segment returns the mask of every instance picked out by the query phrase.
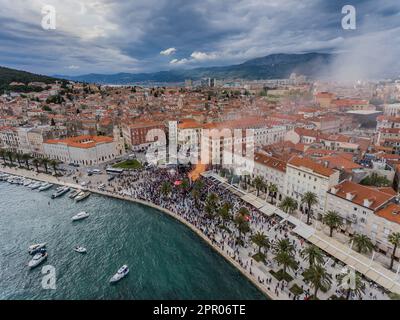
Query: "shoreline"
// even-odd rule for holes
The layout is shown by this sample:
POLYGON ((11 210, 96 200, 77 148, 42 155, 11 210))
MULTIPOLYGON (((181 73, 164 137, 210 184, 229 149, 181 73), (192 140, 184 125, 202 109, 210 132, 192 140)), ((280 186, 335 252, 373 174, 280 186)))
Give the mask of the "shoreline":
MULTIPOLYGON (((263 287, 261 283, 258 282, 256 278, 248 273, 245 269, 241 267, 239 263, 233 259, 217 246, 212 243, 199 229, 178 215, 171 211, 147 201, 133 198, 96 189, 86 188, 89 191, 104 196, 140 204, 157 210, 169 216, 188 227, 193 232, 203 241, 239 271, 249 281, 270 300, 288 300, 283 297, 279 297, 273 292, 263 287)), ((27 178, 39 180, 45 182, 72 187, 70 188, 82 189, 82 186, 72 183, 64 182, 53 176, 51 176, 45 173, 38 173, 34 171, 29 171, 25 169, 17 168, 7 168, 1 167, 0 172, 17 175, 27 178)))

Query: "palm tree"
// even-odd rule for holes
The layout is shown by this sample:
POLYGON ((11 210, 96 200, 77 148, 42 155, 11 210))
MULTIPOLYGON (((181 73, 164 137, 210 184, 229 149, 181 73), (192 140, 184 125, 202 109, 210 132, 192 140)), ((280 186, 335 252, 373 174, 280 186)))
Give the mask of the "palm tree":
POLYGON ((393 246, 393 251, 391 256, 390 269, 390 271, 393 267, 395 257, 397 248, 400 244, 400 233, 398 232, 394 232, 396 233, 391 233, 388 238, 388 240, 393 246))
POLYGON ((231 220, 231 216, 230 211, 232 207, 233 206, 229 203, 225 203, 219 208, 218 213, 218 214, 222 220, 222 224, 225 228, 225 223, 230 220, 231 220))
POLYGON ((13 165, 14 152, 13 152, 9 150, 5 152, 7 153, 6 154, 9 160, 11 165, 13 165))
POLYGON ((338 286, 341 286, 345 288, 346 292, 346 300, 349 300, 351 293, 353 293, 359 297, 361 297, 363 293, 364 295, 365 286, 359 273, 349 270, 347 272, 339 274, 337 278, 338 284, 338 286))
POLYGON ((58 161, 54 159, 50 160, 49 164, 53 167, 54 173, 55 174, 57 173, 57 169, 58 161))
POLYGON ((250 227, 249 224, 244 217, 244 216, 239 213, 235 216, 235 217, 234 221, 236 225, 239 232, 239 240, 243 239, 242 238, 242 234, 245 234, 249 232, 250 231, 250 227))
POLYGON ((270 247, 270 243, 268 238, 264 233, 258 232, 257 233, 251 236, 251 240, 257 247, 258 245, 258 251, 259 255, 261 253, 261 249, 264 248, 268 249, 270 247))
POLYGON ((42 157, 41 162, 45 169, 46 175, 48 172, 48 167, 49 159, 45 158, 43 158, 42 157))
POLYGON ((248 209, 246 207, 242 207, 238 210, 238 214, 239 214, 244 217, 248 216, 250 214, 248 209))
POLYGON ((172 189, 171 184, 169 182, 165 181, 164 181, 161 186, 161 190, 160 188, 161 193, 163 196, 167 196, 171 193, 172 189))
POLYGON ((278 191, 278 187, 274 184, 271 183, 268 187, 268 193, 271 198, 271 204, 273 204, 273 199, 272 195, 277 193, 278 191))
POLYGON ((180 185, 180 187, 184 192, 185 193, 187 192, 190 186, 190 183, 188 179, 186 178, 185 178, 180 185))
POLYGON ((39 168, 40 160, 36 158, 34 158, 32 162, 33 162, 34 166, 36 167, 36 171, 39 172, 39 168))
POLYGON ((334 236, 333 235, 333 230, 341 228, 343 225, 343 220, 341 216, 335 211, 329 211, 323 216, 322 220, 330 229, 330 237, 334 236))
POLYGON ((306 204, 307 206, 307 224, 310 224, 310 218, 312 211, 312 206, 318 204, 318 198, 316 194, 312 192, 306 192, 303 196, 301 202, 302 204, 306 204))
POLYGON ((277 253, 282 252, 286 252, 293 253, 295 250, 294 246, 290 241, 289 239, 281 239, 275 244, 274 248, 277 253))
POLYGON ((289 214, 292 214, 297 207, 297 201, 290 197, 286 196, 282 202, 280 203, 279 208, 285 212, 289 214))
POLYGON ((259 196, 259 192, 260 190, 264 185, 264 179, 263 181, 262 177, 258 176, 253 180, 253 184, 256 189, 257 193, 256 195, 257 197, 259 196))
POLYGON ((274 259, 278 264, 283 266, 283 273, 285 274, 287 273, 287 269, 292 269, 292 270, 297 268, 297 263, 294 256, 293 252, 279 251, 274 258, 274 259))
POLYGON ((198 206, 198 200, 199 200, 201 195, 200 190, 199 190, 196 188, 194 188, 191 192, 191 194, 195 201, 195 205, 198 206))
POLYGON ((24 154, 23 153, 22 158, 25 162, 26 166, 28 170, 30 169, 29 165, 29 161, 31 158, 32 157, 28 154, 24 154))
POLYGON ((309 264, 310 267, 318 263, 321 264, 324 262, 322 251, 317 246, 313 245, 309 245, 301 251, 301 257, 304 259, 308 260, 309 264))
POLYGON ((16 159, 18 163, 19 167, 21 167, 21 154, 17 152, 15 154, 16 159))
POLYGON ((212 193, 208 195, 206 199, 206 203, 211 205, 212 206, 216 207, 217 203, 218 203, 219 199, 218 195, 216 193, 212 193))
POLYGON ((357 253, 369 253, 374 249, 374 245, 370 239, 365 235, 361 234, 354 234, 352 238, 353 244, 355 245, 357 253))
POLYGON ((319 290, 325 288, 325 289, 329 288, 330 285, 332 281, 331 276, 322 265, 313 265, 308 268, 303 274, 305 282, 310 283, 310 284, 314 289, 314 298, 317 298, 317 294, 319 290))
POLYGON ((215 206, 211 205, 210 203, 206 203, 205 208, 204 206, 204 210, 206 213, 206 218, 211 219, 213 219, 215 216, 215 206))
POLYGON ((5 150, 4 149, 0 149, 0 156, 2 157, 4 165, 6 162, 6 156, 7 154, 5 150))
POLYGON ((201 190, 204 186, 204 182, 200 179, 199 179, 195 181, 194 186, 193 188, 199 191, 201 191, 201 190))

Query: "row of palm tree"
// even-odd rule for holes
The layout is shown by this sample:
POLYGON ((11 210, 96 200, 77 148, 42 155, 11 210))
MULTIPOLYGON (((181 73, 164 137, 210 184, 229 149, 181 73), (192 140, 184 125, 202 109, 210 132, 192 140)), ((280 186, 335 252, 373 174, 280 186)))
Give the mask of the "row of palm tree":
MULTIPOLYGON (((362 253, 371 253, 375 247, 371 239, 367 236, 363 234, 356 234, 351 237, 351 241, 357 252, 362 253)), ((330 229, 330 238, 333 234, 333 230, 341 228, 343 225, 343 219, 337 212, 333 211, 328 211, 324 216, 322 220, 330 229)), ((396 257, 397 250, 400 245, 400 232, 392 232, 388 237, 388 242, 393 245, 393 249, 391 255, 391 259, 389 269, 393 269, 394 261, 396 257)))
POLYGON ((271 197, 271 202, 273 202, 273 198, 272 196, 278 192, 278 188, 275 184, 266 182, 261 176, 257 176, 253 179, 252 184, 256 190, 257 194, 256 193, 257 197, 258 197, 261 190, 264 190, 266 195, 266 199, 269 197, 271 197))
POLYGON ((42 165, 46 173, 48 173, 48 166, 52 166, 55 173, 56 173, 59 162, 53 159, 52 160, 45 158, 36 158, 29 154, 25 153, 23 154, 9 150, 0 149, 0 156, 3 160, 3 164, 7 164, 7 161, 10 165, 14 165, 15 160, 21 168, 23 162, 28 170, 30 169, 30 161, 32 158, 32 162, 38 172, 39 172, 39 166, 42 165))

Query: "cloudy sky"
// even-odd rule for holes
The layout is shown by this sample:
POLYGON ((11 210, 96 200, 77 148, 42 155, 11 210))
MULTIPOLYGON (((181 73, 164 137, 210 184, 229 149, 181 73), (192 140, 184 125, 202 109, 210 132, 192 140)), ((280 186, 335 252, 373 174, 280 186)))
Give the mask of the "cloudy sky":
POLYGON ((183 68, 240 63, 248 59, 273 53, 328 52, 341 52, 348 56, 346 63, 352 63, 355 57, 368 51, 374 60, 385 55, 385 66, 397 61, 400 53, 400 1, 396 0, 300 0, 67 0, 0 0, 0 65, 45 74, 64 74, 73 75, 91 73, 146 72, 183 68), (357 30, 345 30, 341 28, 342 6, 350 4, 356 8, 357 30), (42 28, 42 10, 45 5, 52 5, 56 11, 56 30, 46 30, 42 28))

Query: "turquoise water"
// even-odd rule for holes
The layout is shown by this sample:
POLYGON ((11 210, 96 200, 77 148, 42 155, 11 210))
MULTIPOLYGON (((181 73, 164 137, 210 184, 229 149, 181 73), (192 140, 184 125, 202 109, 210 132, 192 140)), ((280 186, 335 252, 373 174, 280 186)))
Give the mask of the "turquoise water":
POLYGON ((54 200, 50 200, 51 190, 43 192, 33 191, 21 186, 0 182, 0 299, 266 299, 263 295, 233 267, 201 240, 189 229, 172 218, 154 209, 137 204, 96 195, 92 195, 84 201, 77 203, 65 196, 54 200), (32 270, 28 270, 27 265, 30 258, 27 252, 28 245, 46 241, 49 255, 47 262, 32 270), (53 265, 56 269, 56 290, 46 290, 41 287, 42 278, 41 269, 43 265, 53 265), (131 273, 116 285, 110 285, 108 281, 122 264, 128 264, 131 273), (73 224, 70 217, 83 210, 91 214, 88 219, 73 224), (85 256, 75 252, 71 249, 78 244, 87 248, 88 252, 85 256))

